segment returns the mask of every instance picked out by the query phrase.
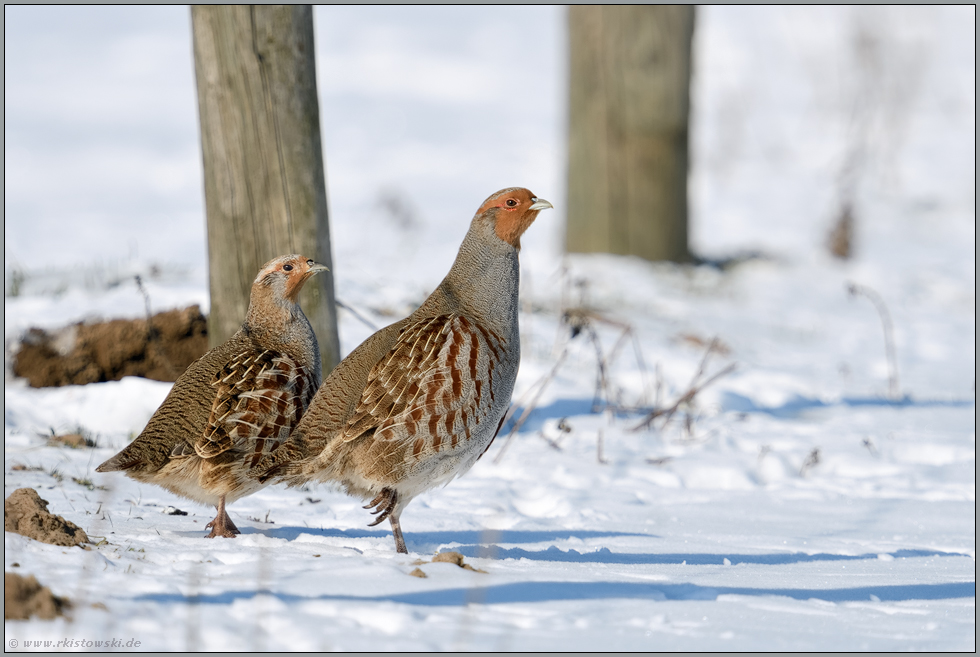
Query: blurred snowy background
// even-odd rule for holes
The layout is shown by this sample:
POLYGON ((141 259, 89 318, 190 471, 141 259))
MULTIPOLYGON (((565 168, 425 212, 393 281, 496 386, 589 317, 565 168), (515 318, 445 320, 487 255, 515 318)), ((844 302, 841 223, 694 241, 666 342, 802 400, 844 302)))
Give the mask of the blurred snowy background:
MULTIPOLYGON (((81 606, 70 621, 6 623, 7 639, 99 632, 139 634, 151 648, 878 650, 975 650, 976 8, 968 7, 708 7, 697 10, 692 101, 691 235, 693 252, 718 259, 753 250, 768 256, 724 271, 603 256, 562 257, 566 50, 563 7, 315 8, 319 94, 338 297, 380 324, 406 315, 443 277, 478 203, 501 186, 523 185, 554 203, 522 240, 524 357, 515 402, 550 370, 569 335, 558 320, 569 295, 602 317, 631 326, 667 401, 684 392, 713 336, 726 345, 709 370, 737 361, 738 369, 699 395, 689 432, 680 421, 651 432, 631 432, 640 419, 590 413, 596 365, 592 346, 573 340, 568 359, 498 465, 502 441, 465 477, 416 501, 402 519, 413 559, 443 549, 460 550, 488 575, 432 564, 426 580, 407 577, 412 561, 395 555, 387 531, 364 529, 367 515, 341 493, 267 489, 231 508, 245 534, 235 541, 204 542, 186 518, 163 516, 158 509, 177 504, 202 518, 209 512, 163 492, 91 470, 140 430, 170 386, 140 379, 38 391, 5 376, 5 490, 35 486, 57 512, 110 542, 92 553, 55 548, 7 534, 5 560, 75 600, 104 603, 109 612, 81 606), (889 399, 881 325, 871 303, 845 294, 849 280, 877 290, 893 315, 902 399, 889 399), (831 259, 824 242, 840 211, 844 182, 854 188, 855 256, 848 263, 831 259), (97 438, 95 451, 48 447, 43 436, 77 428, 97 438)), ((5 342, 9 348, 29 326, 57 327, 89 317, 140 317, 145 307, 131 276, 143 274, 154 310, 207 302, 205 224, 189 12, 185 7, 7 7, 5 11, 5 342)), ((613 387, 630 404, 644 393, 644 375, 626 349, 610 371, 613 387)), ((340 313, 345 354, 371 332, 348 313, 340 313)), ((622 329, 597 323, 607 353, 622 329)))

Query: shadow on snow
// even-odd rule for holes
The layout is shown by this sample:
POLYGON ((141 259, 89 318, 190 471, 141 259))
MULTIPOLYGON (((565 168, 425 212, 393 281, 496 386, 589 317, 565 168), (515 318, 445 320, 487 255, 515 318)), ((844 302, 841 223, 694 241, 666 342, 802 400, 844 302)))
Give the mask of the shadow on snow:
MULTIPOLYGON (((888 408, 973 408, 976 400, 970 399, 953 400, 927 399, 915 399, 908 395, 898 399, 891 399, 879 397, 843 397, 834 401, 828 401, 812 398, 797 396, 778 406, 760 406, 751 398, 725 390, 722 394, 722 408, 724 412, 757 413, 767 414, 776 417, 792 417, 809 410, 838 407, 859 408, 875 407, 888 408)), ((520 429, 520 433, 530 433, 540 430, 548 420, 593 414, 593 399, 558 399, 547 405, 534 409, 520 429)), ((502 436, 507 434, 515 419, 522 414, 524 409, 518 406, 512 414, 511 418, 501 431, 502 436)), ((652 409, 643 409, 639 416, 652 409)))
MULTIPOLYGON (((573 538, 585 539, 594 538, 629 537, 661 538, 652 534, 608 531, 574 530, 457 530, 404 533, 407 543, 414 546, 431 544, 442 545, 449 543, 480 544, 495 542, 515 544, 526 543, 537 543, 562 540, 573 538)), ((324 537, 347 538, 386 538, 391 540, 391 532, 387 529, 353 529, 293 527, 284 526, 273 528, 257 528, 241 527, 242 534, 259 534, 291 541, 303 534, 324 537)), ((478 545, 472 545, 473 549, 477 549, 478 545)))
POLYGON ((975 400, 919 400, 907 395, 899 399, 890 399, 878 397, 843 397, 835 401, 827 401, 799 396, 795 396, 781 405, 769 407, 757 405, 751 398, 727 391, 722 394, 722 406, 725 411, 748 413, 762 413, 778 417, 791 417, 808 410, 837 407, 864 408, 870 407, 893 408, 970 408, 975 406, 975 400))
MULTIPOLYGON (((701 565, 727 565, 751 564, 768 565, 784 565, 809 562, 875 560, 884 557, 895 559, 930 557, 972 556, 964 553, 909 549, 902 549, 887 553, 872 552, 854 555, 843 554, 790 552, 771 554, 698 553, 618 553, 604 547, 590 552, 580 552, 574 549, 563 550, 554 545, 542 550, 527 550, 519 547, 505 548, 496 544, 538 543, 576 538, 581 539, 620 537, 632 537, 661 538, 652 534, 587 530, 454 530, 450 531, 405 532, 406 542, 415 551, 428 551, 424 546, 444 546, 458 544, 440 551, 456 551, 467 557, 497 560, 516 559, 558 562, 616 564, 701 565)), ((303 535, 339 538, 371 538, 391 540, 391 532, 385 529, 284 527, 262 529, 241 527, 242 535, 255 534, 292 541, 303 535)))
POLYGON ((138 595, 134 600, 162 603, 211 604, 229 604, 237 600, 253 598, 260 595, 269 595, 287 603, 295 603, 319 600, 344 600, 354 602, 390 602, 427 606, 461 606, 472 604, 530 603, 569 600, 636 599, 656 601, 677 600, 715 600, 724 595, 788 597, 797 600, 817 599, 836 603, 861 601, 890 602, 920 600, 938 600, 975 597, 975 582, 868 586, 828 589, 794 588, 764 588, 705 586, 688 583, 668 584, 659 583, 542 581, 501 584, 496 586, 446 589, 376 596, 333 595, 307 596, 271 592, 267 590, 233 591, 215 594, 190 596, 168 593, 138 595))
MULTIPOLYGON (((662 553, 645 554, 641 553, 615 553, 606 548, 584 553, 571 549, 566 552, 554 546, 542 551, 530 551, 519 548, 504 549, 494 545, 466 545, 452 548, 466 557, 497 559, 524 559, 540 561, 617 564, 722 565, 727 558, 731 565, 746 564, 781 565, 825 561, 845 561, 879 559, 879 553, 869 553, 858 555, 850 555, 823 553, 811 554, 802 553, 756 554, 662 553)), ((904 558, 942 556, 971 556, 966 554, 920 550, 902 549, 888 554, 891 558, 904 558)))

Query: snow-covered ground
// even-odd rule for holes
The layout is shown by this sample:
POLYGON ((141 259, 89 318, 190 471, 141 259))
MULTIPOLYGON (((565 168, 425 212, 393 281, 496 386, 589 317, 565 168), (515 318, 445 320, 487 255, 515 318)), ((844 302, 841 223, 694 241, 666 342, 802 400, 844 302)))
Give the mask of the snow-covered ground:
MULTIPOLYGON (((316 9, 320 94, 339 297, 379 325, 407 314, 444 275, 475 207, 493 190, 519 183, 556 203, 528 232, 523 251, 523 359, 514 403, 523 410, 543 380, 549 382, 513 440, 500 439, 467 475, 414 501, 402 518, 411 555, 396 555, 387 525, 371 528, 361 504, 334 490, 268 488, 229 509, 244 534, 234 540, 201 538, 213 511, 94 467, 139 432, 170 386, 142 379, 42 390, 5 376, 5 494, 28 485, 101 544, 93 550, 65 549, 5 534, 4 570, 29 574, 77 604, 68 619, 5 623, 5 642, 134 639, 149 650, 975 650, 976 479, 975 11, 973 7, 699 8, 693 97, 692 244, 697 253, 717 259, 753 250, 766 255, 726 269, 675 266, 607 256, 561 256, 565 52, 562 8, 342 8, 316 9), (675 400, 686 391, 714 337, 724 346, 705 363, 703 379, 735 363, 665 427, 635 431, 643 413, 593 412, 597 362, 587 330, 574 339, 559 319, 569 307, 586 307, 609 365, 607 395, 628 408, 675 400), (839 208, 842 179, 855 185, 855 258, 845 263, 830 259, 823 244, 839 208), (900 390, 891 395, 881 321, 868 297, 847 295, 848 282, 880 294, 893 320, 900 390), (47 447, 46 436, 80 429, 98 440, 96 449, 47 447), (461 552, 481 574, 446 563, 417 564, 446 549, 461 552), (632 328, 645 366, 629 340, 611 354, 626 325, 632 328), (164 515, 171 505, 190 515, 164 515)), ((185 8, 7 8, 5 12, 5 339, 9 346, 29 326, 54 327, 89 317, 143 316, 144 304, 131 275, 143 274, 154 310, 207 302, 203 210, 188 13, 185 8)), ((341 312, 341 338, 347 352, 371 333, 353 314, 341 312)))

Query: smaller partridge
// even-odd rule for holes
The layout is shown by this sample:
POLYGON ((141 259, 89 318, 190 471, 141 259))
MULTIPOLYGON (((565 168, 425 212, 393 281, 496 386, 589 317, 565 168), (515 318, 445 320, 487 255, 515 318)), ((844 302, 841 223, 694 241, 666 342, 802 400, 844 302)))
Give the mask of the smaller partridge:
POLYGON ((321 361, 315 335, 296 298, 307 279, 328 268, 298 254, 273 259, 264 266, 253 283, 248 310, 241 328, 225 343, 213 349, 187 368, 140 435, 129 445, 97 468, 98 472, 122 471, 137 481, 157 484, 176 494, 217 508, 216 517, 206 526, 212 530, 208 537, 233 537, 239 532, 225 510, 226 505, 261 489, 265 485, 245 473, 287 439, 309 405, 321 381, 321 361))
POLYGON ((520 360, 518 304, 520 238, 541 210, 554 206, 523 188, 507 188, 487 198, 474 216, 453 266, 441 284, 411 316, 375 333, 339 364, 318 391, 308 411, 286 442, 249 472, 261 481, 283 481, 293 486, 312 481, 341 484, 349 494, 363 498, 378 516, 372 526, 387 518, 391 524, 398 552, 408 552, 399 523, 401 512, 414 497, 467 471, 487 449, 499 430, 511 398, 520 360))

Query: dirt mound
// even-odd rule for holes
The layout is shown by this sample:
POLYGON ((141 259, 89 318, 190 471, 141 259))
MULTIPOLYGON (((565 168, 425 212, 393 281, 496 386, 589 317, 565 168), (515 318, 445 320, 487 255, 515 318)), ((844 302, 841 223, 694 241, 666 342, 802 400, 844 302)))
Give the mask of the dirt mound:
POLYGON ((464 562, 464 558, 462 554, 458 552, 442 552, 435 555, 431 561, 434 563, 444 562, 449 563, 453 563, 461 568, 481 573, 487 572, 473 567, 471 565, 464 562))
POLYGON ((4 620, 26 620, 33 616, 46 620, 50 620, 63 614, 71 605, 67 599, 54 596, 48 588, 43 586, 31 575, 25 577, 17 574, 5 572, 4 620))
POLYGON ((89 542, 86 534, 81 528, 59 516, 50 513, 47 509, 48 502, 42 499, 33 488, 22 488, 15 490, 4 502, 4 519, 5 531, 14 532, 39 541, 60 546, 73 546, 89 542))
POLYGON ((32 327, 23 338, 20 348, 13 358, 13 371, 16 376, 27 378, 32 387, 76 385, 120 379, 125 376, 140 376, 160 381, 173 381, 193 362, 208 350, 207 321, 197 305, 183 309, 162 312, 153 316, 148 324, 146 319, 121 320, 93 323, 79 323, 51 332, 32 327))

